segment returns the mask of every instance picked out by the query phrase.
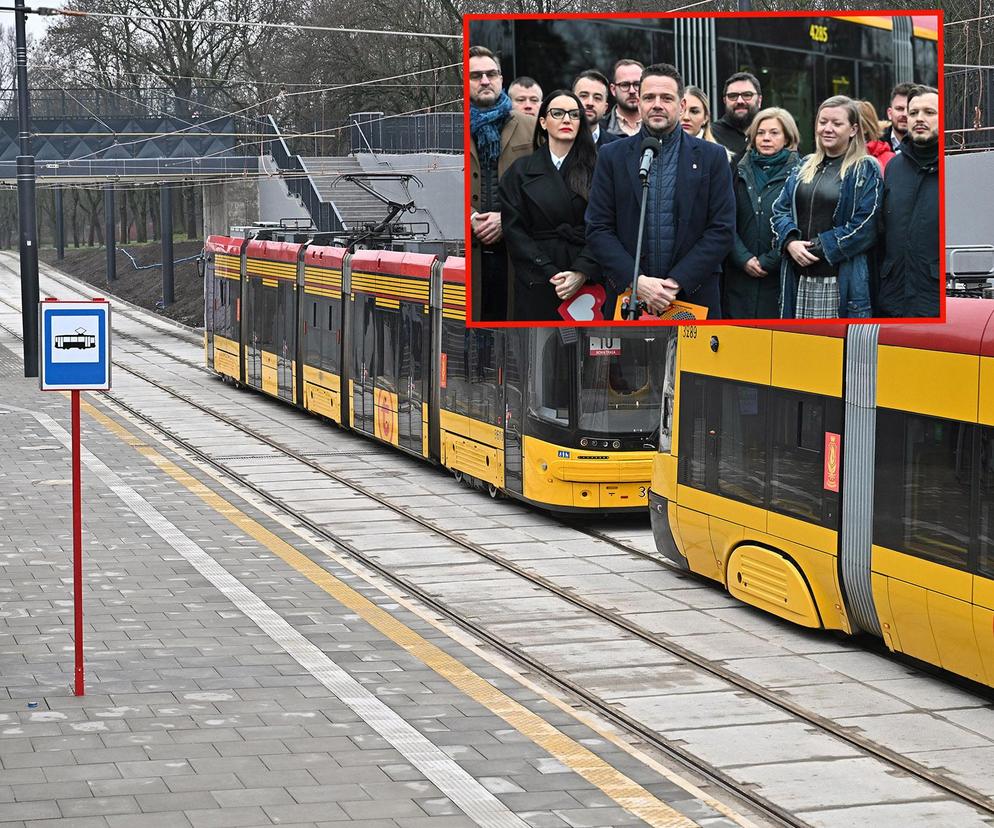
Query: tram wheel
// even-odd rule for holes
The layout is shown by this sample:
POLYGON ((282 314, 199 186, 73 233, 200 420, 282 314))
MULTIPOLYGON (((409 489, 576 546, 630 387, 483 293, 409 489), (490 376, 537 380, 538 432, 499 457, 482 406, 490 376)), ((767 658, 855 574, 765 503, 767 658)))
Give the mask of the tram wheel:
POLYGON ((498 499, 501 493, 499 488, 492 484, 488 484, 488 493, 492 499, 498 499))
POLYGON ((453 470, 453 474, 454 478, 457 483, 462 483, 464 480, 464 473, 458 470, 453 470))

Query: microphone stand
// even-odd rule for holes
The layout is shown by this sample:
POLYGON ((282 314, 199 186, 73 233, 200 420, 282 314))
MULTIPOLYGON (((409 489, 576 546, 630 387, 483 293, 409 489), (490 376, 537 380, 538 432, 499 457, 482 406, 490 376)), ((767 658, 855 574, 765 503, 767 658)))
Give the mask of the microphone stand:
POLYGON ((637 299, 637 292, 645 221, 647 205, 648 172, 642 179, 640 214, 637 236, 637 244, 635 254, 635 262, 632 283, 632 289, 627 310, 627 320, 632 321, 639 319, 643 311, 648 309, 645 302, 637 299))

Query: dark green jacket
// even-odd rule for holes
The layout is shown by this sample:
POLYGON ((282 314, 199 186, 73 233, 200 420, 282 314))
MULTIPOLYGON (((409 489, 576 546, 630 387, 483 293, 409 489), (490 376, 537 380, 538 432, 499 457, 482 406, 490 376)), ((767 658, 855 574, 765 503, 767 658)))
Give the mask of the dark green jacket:
POLYGON ((790 172, 798 164, 798 155, 792 152, 780 170, 774 174, 762 189, 758 188, 754 166, 748 151, 735 167, 736 230, 733 249, 725 263, 722 306, 724 318, 755 319, 779 319, 779 291, 781 251, 775 247, 771 222, 773 205, 782 190, 790 172), (748 275, 744 269, 746 263, 753 256, 757 257, 767 276, 758 279, 748 275))

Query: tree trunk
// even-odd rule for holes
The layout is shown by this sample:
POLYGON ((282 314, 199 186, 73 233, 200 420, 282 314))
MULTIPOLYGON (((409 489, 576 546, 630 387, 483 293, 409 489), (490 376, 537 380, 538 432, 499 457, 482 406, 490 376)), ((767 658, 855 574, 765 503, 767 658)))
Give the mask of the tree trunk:
POLYGON ((191 185, 187 190, 186 195, 187 206, 186 227, 186 235, 188 239, 193 240, 199 238, 197 223, 196 198, 196 189, 191 185))
POLYGON ((120 232, 118 237, 120 240, 120 244, 127 245, 130 241, 128 214, 128 206, 129 194, 127 190, 120 190, 118 193, 120 206, 119 210, 120 220, 120 232))
POLYGON ((70 191, 71 193, 71 202, 70 219, 73 247, 77 250, 80 246, 79 229, 79 198, 78 191, 74 189, 70 191))
POLYGON ((136 226, 137 234, 136 239, 138 243, 147 243, 148 239, 148 210, 149 192, 148 188, 143 188, 136 193, 137 203, 137 221, 136 226))

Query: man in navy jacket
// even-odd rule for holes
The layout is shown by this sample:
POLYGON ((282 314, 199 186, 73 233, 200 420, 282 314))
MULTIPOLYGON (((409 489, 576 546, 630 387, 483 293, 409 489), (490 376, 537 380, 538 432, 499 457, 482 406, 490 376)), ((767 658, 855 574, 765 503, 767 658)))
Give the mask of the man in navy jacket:
POLYGON ((708 307, 708 319, 721 318, 719 277, 722 263, 734 244, 735 198, 727 153, 722 146, 687 136, 679 124, 684 85, 678 70, 669 64, 655 64, 646 68, 641 77, 639 106, 642 118, 642 133, 601 147, 593 176, 586 214, 587 242, 594 257, 602 266, 610 300, 631 286, 635 262, 641 192, 639 169, 643 139, 648 135, 658 138, 662 146, 649 174, 646 224, 640 265, 638 294, 652 313, 661 313, 676 299, 708 307))

